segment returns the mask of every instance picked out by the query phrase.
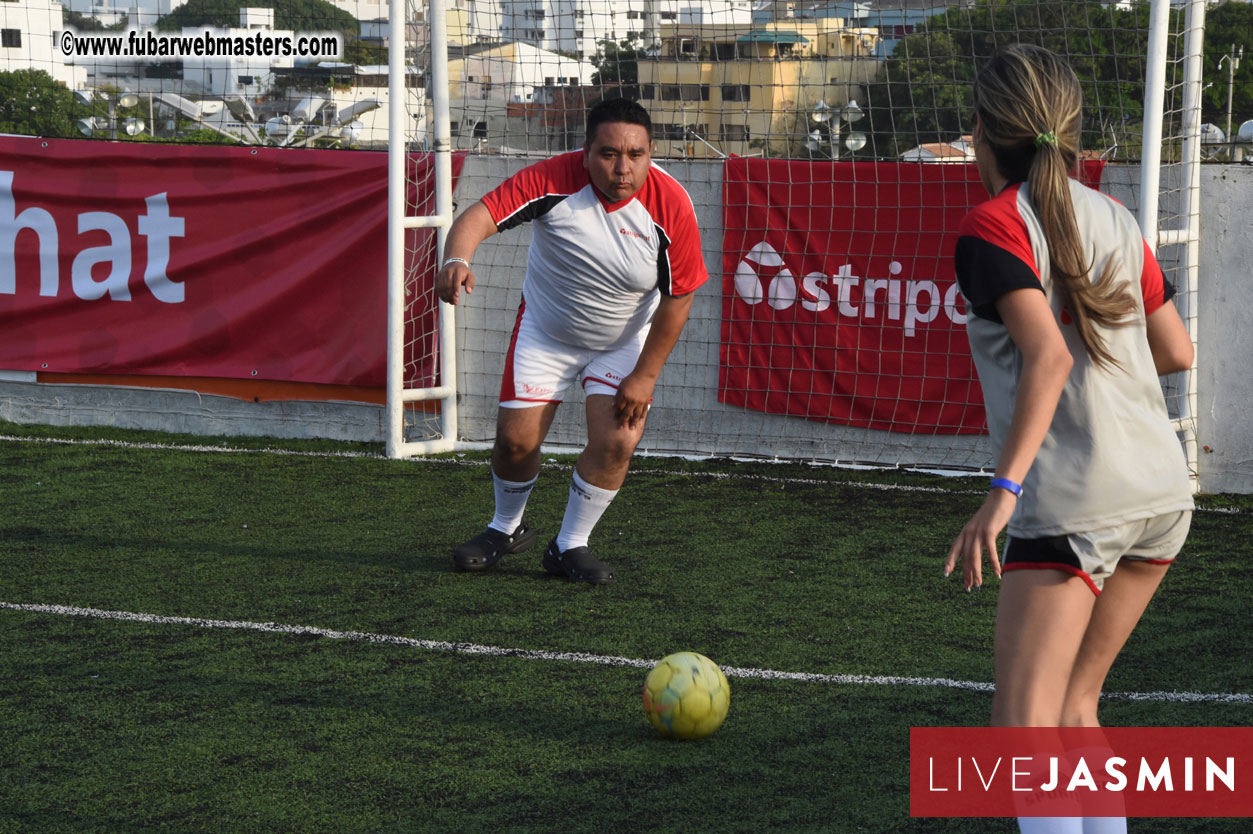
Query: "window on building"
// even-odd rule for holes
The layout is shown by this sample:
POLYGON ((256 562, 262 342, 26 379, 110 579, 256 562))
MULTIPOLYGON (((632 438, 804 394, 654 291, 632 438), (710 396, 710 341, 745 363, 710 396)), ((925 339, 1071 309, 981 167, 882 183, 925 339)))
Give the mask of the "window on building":
POLYGON ((654 122, 652 124, 652 138, 655 140, 674 140, 682 137, 683 130, 682 125, 678 124, 654 122))
POLYGON ((745 102, 750 101, 751 91, 750 85, 722 85, 721 90, 722 101, 745 102))
POLYGON ((747 125, 729 124, 722 124, 720 132, 720 137, 722 141, 730 141, 745 142, 749 141, 749 131, 747 125))
POLYGON ((656 96, 656 89, 655 85, 645 84, 641 86, 641 99, 646 100, 655 100, 656 96))
POLYGON ((710 85, 682 84, 665 84, 658 85, 661 93, 660 99, 664 101, 678 101, 687 102, 710 101, 710 85))
POLYGON ((22 46, 21 35, 21 31, 17 29, 0 29, 0 47, 9 48, 18 48, 22 46))
POLYGON ((677 19, 677 14, 674 12, 661 12, 660 16, 662 20, 673 20, 677 19))
POLYGON ((256 84, 254 76, 250 75, 242 75, 238 77, 238 84, 245 86, 256 84))
POLYGON ((487 138, 488 130, 488 125, 486 121, 482 120, 475 122, 473 129, 473 139, 483 139, 487 138))

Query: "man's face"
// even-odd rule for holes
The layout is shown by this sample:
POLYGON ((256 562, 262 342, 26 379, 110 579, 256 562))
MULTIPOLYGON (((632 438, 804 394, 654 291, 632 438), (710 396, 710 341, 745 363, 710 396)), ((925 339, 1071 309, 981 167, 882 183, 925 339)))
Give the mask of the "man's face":
POLYGON ((620 122, 600 123, 594 137, 585 145, 584 164, 595 187, 609 200, 615 202, 629 199, 643 186, 651 164, 651 141, 647 130, 641 125, 620 122))

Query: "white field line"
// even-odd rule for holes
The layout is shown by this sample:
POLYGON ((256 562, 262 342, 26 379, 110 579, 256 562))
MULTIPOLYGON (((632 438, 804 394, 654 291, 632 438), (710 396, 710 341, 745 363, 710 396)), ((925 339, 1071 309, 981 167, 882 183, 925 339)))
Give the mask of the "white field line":
MULTIPOLYGON (((14 436, 0 434, 0 442, 22 442, 59 445, 72 445, 231 454, 265 454, 302 457, 388 460, 384 454, 362 452, 302 451, 277 448, 248 448, 217 445, 142 443, 104 439, 89 439, 45 438, 14 436)), ((980 495, 986 491, 978 489, 950 489, 932 486, 872 483, 859 481, 845 481, 718 472, 699 472, 677 473, 673 470, 633 468, 632 473, 662 476, 680 474, 714 480, 739 480, 790 485, 843 486, 872 490, 963 495, 980 495)), ((479 468, 488 466, 490 462, 486 460, 453 458, 411 457, 403 462, 479 468)), ((1244 514, 1242 510, 1235 508, 1197 506, 1196 512, 1236 515, 1244 514)), ((541 465, 545 470, 569 471, 573 466, 549 461, 541 465)))
MULTIPOLYGON (((189 626, 206 629, 226 629, 296 635, 308 635, 355 642, 404 646, 423 650, 468 655, 479 655, 648 669, 656 661, 615 656, 489 646, 467 643, 436 641, 364 632, 331 630, 317 627, 261 622, 218 620, 44 604, 25 604, 0 601, 0 609, 58 616, 71 616, 149 624, 189 626)), ((842 675, 782 671, 739 667, 722 667, 727 677, 779 681, 791 681, 848 685, 922 686, 988 692, 995 688, 991 683, 925 677, 842 675)), ((1184 703, 1222 703, 1253 704, 1253 695, 1241 693, 1155 692, 1103 693, 1103 699, 1184 703)))

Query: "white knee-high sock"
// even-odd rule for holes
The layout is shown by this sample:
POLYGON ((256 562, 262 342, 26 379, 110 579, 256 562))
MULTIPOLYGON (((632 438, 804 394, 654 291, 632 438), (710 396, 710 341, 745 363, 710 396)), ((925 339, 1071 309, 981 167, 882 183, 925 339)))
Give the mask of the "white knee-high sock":
MULTIPOLYGON (((1127 834, 1127 822, 1125 816, 1084 816, 1082 834, 1127 834)), ((1075 749, 1068 754, 1072 760, 1084 759, 1091 771, 1098 772, 1100 767, 1098 763, 1105 762, 1116 753, 1108 746, 1090 746, 1075 749)), ((1125 805, 1120 799, 1115 802, 1105 801, 1100 809, 1105 813, 1125 813, 1125 805)))
POLYGON ((1018 817, 1018 823, 1021 834, 1084 834, 1083 818, 1079 817, 1018 817))
POLYGON ((573 474, 568 501, 561 529, 557 537, 557 546, 563 552, 578 547, 586 546, 593 529, 618 492, 618 490, 606 490, 587 483, 579 474, 576 468, 573 474))
POLYGON ((522 521, 527 501, 532 490, 538 479, 538 475, 525 482, 515 482, 503 480, 493 471, 492 475, 495 495, 495 514, 489 525, 493 529, 509 534, 514 533, 522 521))

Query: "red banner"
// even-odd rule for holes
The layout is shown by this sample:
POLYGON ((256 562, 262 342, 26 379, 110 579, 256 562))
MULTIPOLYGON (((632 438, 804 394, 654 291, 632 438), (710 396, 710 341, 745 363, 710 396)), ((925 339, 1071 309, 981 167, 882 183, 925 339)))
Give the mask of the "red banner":
POLYGON ((1253 817, 1253 728, 910 728, 910 816, 940 817, 1253 817))
MULTIPOLYGON (((866 428, 909 433, 964 434, 985 432, 982 398, 965 331, 965 308, 955 282, 953 256, 959 222, 969 208, 987 198, 974 165, 856 162, 842 163, 732 158, 724 166, 723 312, 719 401, 747 408, 866 428)), ((1084 182, 1099 185, 1102 162, 1085 164, 1084 182)))
MULTIPOLYGON (((55 372, 219 377, 382 387, 386 376, 387 158, 386 153, 239 147, 195 147, 0 136, 0 368, 55 372)), ((428 154, 410 157, 410 208, 426 214, 434 205, 433 162, 428 154)), ((408 274, 433 276, 435 256, 431 230, 410 234, 408 274)), ((416 376, 434 376, 431 352, 415 333, 409 370, 416 376)), ((434 301, 430 291, 411 294, 419 332, 429 333, 434 301)), ((465 157, 454 156, 454 178, 465 157)))

